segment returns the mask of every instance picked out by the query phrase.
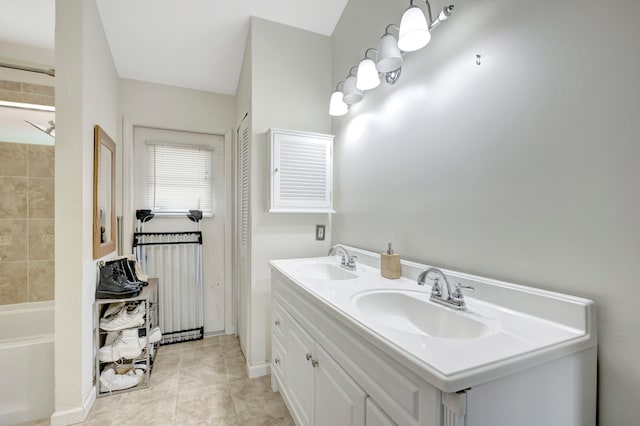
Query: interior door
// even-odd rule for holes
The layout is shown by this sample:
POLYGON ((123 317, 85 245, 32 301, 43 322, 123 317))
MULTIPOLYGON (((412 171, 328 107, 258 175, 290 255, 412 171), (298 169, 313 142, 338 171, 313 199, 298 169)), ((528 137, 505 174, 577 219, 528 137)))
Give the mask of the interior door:
MULTIPOLYGON (((218 135, 179 131, 135 126, 134 131, 134 205, 136 209, 149 208, 146 194, 147 166, 147 146, 151 143, 164 143, 174 145, 188 145, 205 146, 213 149, 214 157, 213 171, 214 195, 214 206, 213 217, 204 217, 201 222, 203 259, 204 333, 225 332, 225 219, 226 206, 225 195, 226 191, 225 154, 224 135, 218 135)), ((196 230, 196 225, 184 215, 164 216, 158 215, 144 225, 144 232, 191 231, 196 230)))
POLYGON ((236 185, 236 258, 235 262, 236 268, 236 282, 238 289, 239 306, 237 322, 238 326, 237 332, 239 336, 242 351, 248 360, 247 345, 249 333, 248 329, 250 310, 250 219, 249 192, 249 123, 246 115, 237 130, 236 139, 236 162, 237 166, 236 185))

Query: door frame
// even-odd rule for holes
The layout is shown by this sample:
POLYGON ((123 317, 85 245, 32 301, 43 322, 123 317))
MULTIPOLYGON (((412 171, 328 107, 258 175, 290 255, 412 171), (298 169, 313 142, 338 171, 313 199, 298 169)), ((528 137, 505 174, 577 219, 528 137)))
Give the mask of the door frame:
MULTIPOLYGON (((123 116, 122 129, 122 148, 117 151, 119 169, 115 175, 122 177, 117 185, 121 190, 122 198, 119 208, 117 207, 118 214, 121 218, 122 236, 132 236, 135 228, 134 201, 134 165, 133 161, 134 147, 134 130, 137 126, 163 130, 196 133, 224 136, 225 192, 224 255, 224 265, 225 269, 224 278, 224 322, 225 334, 236 334, 236 309, 233 298, 233 254, 232 250, 235 183, 233 176, 232 156, 234 147, 233 140, 233 130, 216 126, 194 127, 174 123, 169 125, 164 121, 160 122, 153 119, 123 116)), ((121 247, 125 253, 132 253, 132 240, 125 237, 121 247)))

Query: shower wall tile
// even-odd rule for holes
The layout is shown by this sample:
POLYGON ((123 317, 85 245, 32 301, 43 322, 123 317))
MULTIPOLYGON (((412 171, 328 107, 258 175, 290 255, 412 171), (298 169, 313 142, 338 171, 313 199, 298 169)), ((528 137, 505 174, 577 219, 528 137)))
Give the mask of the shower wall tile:
POLYGON ((0 100, 4 101, 13 102, 23 102, 22 92, 16 92, 4 90, 0 90, 0 100))
POLYGON ((18 220, 0 220, 0 262, 15 261, 28 261, 27 240, 27 231, 28 229, 27 220, 22 219, 18 220))
POLYGON ((28 301, 28 286, 27 282, 28 278, 27 266, 27 262, 0 262, 0 304, 6 304, 23 303, 28 301))
POLYGON ((27 218, 27 198, 28 178, 18 177, 0 177, 0 219, 12 219, 27 218))
POLYGON ((52 300, 54 299, 54 261, 32 261, 28 263, 28 278, 29 282, 28 295, 29 302, 52 300))
MULTIPOLYGON (((50 146, 0 142, 0 304, 11 304, 32 301, 52 300, 54 296, 54 205, 55 146, 50 146)), ((0 80, 0 100, 48 105, 54 105, 54 90, 52 86, 37 85, 4 80, 0 80)))
POLYGON ((22 83, 22 89, 24 93, 28 93, 47 96, 52 97, 55 95, 55 89, 53 86, 39 85, 40 84, 22 83))
POLYGON ((27 176, 27 145, 23 144, 9 143, 4 142, 0 144, 0 176, 15 177, 20 177, 27 176))
POLYGON ((39 220, 33 219, 28 220, 28 261, 35 261, 54 260, 54 219, 43 219, 39 220))
POLYGON ((38 145, 28 145, 28 157, 27 155, 28 163, 28 177, 54 177, 54 146, 38 145))
POLYGON ((22 91, 23 84, 22 82, 18 82, 6 80, 0 80, 0 90, 2 90, 20 92, 22 91))
POLYGON ((29 178, 28 191, 28 218, 54 218, 54 178, 38 178, 32 177, 29 178))
POLYGON ((23 93, 22 98, 24 103, 36 104, 40 105, 55 106, 55 98, 51 96, 39 95, 37 94, 23 93))

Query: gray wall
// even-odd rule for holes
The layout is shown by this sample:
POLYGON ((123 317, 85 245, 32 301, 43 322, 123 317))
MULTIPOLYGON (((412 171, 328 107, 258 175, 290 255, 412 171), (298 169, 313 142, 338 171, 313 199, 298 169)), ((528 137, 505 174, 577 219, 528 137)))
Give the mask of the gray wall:
POLYGON ((270 354, 270 270, 267 262, 272 259, 325 255, 329 241, 315 241, 315 224, 328 224, 328 214, 268 213, 270 172, 267 133, 270 128, 277 128, 325 133, 330 133, 331 121, 327 113, 326 95, 331 91, 331 42, 329 37, 309 32, 257 18, 252 18, 250 35, 251 57, 248 62, 246 57, 243 67, 250 67, 251 79, 249 84, 242 75, 238 103, 243 106, 250 99, 251 141, 250 152, 251 172, 250 176, 251 230, 251 266, 250 337, 248 359, 251 367, 266 367, 270 354))
MULTIPOLYGON (((336 208, 333 224, 333 241, 381 252, 390 240, 404 258, 448 268, 590 298, 597 302, 599 319, 599 416, 601 425, 636 425, 637 386, 640 382, 640 330, 638 310, 638 260, 640 253, 640 200, 638 194, 640 113, 640 61, 638 54, 640 3, 580 1, 460 0, 455 3, 455 16, 434 31, 431 43, 421 51, 407 54, 400 81, 393 87, 383 86, 365 94, 365 101, 353 107, 348 115, 334 119, 336 208), (475 54, 482 54, 482 65, 475 65, 475 54)), ((398 23, 407 3, 378 0, 350 0, 333 35, 333 84, 344 79, 350 67, 357 64, 366 48, 375 46, 387 23, 398 23)), ((446 3, 432 2, 436 14, 446 3)))

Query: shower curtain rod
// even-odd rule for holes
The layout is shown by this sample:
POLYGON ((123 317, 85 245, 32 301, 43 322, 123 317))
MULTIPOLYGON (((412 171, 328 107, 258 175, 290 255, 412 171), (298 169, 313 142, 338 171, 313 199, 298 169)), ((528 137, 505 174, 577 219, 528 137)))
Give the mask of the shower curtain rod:
POLYGON ((7 68, 37 73, 45 74, 50 76, 55 77, 55 69, 43 69, 31 67, 15 65, 13 64, 4 63, 0 63, 0 67, 7 68))

